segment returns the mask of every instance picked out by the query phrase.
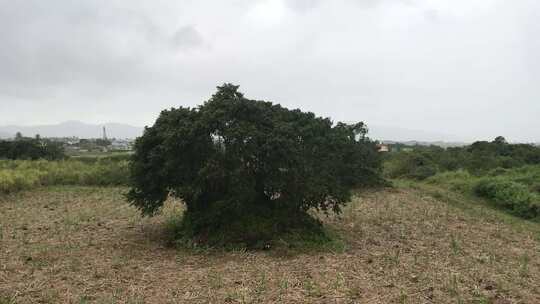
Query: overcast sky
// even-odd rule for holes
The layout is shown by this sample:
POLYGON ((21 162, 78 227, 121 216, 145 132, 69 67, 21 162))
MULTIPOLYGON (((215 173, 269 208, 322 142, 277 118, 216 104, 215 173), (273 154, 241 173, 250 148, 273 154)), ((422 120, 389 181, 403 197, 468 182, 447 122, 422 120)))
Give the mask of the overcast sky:
POLYGON ((247 97, 274 101, 290 108, 299 108, 340 121, 364 121, 372 125, 421 130, 451 135, 454 140, 490 139, 501 134, 514 141, 540 141, 540 0, 290 0, 174 1, 94 0, 90 1, 56 0, 0 0, 0 125, 14 124, 29 125, 75 120, 94 123, 117 122, 141 126, 152 124, 161 109, 182 106, 195 106, 208 99, 218 85, 226 81, 238 84, 247 97))

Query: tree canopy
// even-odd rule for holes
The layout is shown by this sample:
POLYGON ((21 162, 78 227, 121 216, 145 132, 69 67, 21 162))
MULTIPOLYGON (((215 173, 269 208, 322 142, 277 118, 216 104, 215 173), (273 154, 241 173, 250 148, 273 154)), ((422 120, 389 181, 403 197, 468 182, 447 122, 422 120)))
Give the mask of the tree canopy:
POLYGON ((306 220, 308 210, 313 208, 325 212, 340 212, 342 206, 350 199, 351 189, 380 182, 380 161, 375 144, 366 135, 367 129, 363 122, 351 125, 340 123, 334 125, 330 119, 317 117, 313 113, 287 109, 275 103, 246 99, 235 85, 225 84, 204 104, 195 108, 180 107, 162 111, 154 126, 145 128, 143 136, 137 139, 131 166, 132 187, 127 198, 146 215, 153 215, 163 204, 169 195, 181 198, 186 204, 184 223, 190 233, 198 235, 214 233, 232 227, 243 233, 242 237, 260 239, 277 232, 286 230, 306 220))
POLYGON ((508 143, 504 137, 498 136, 492 141, 477 141, 468 146, 460 147, 451 147, 444 149, 437 146, 417 146, 411 147, 415 152, 400 151, 394 153, 390 153, 386 156, 385 167, 386 175, 391 178, 405 177, 409 178, 424 179, 441 172, 461 169, 466 170, 475 175, 481 175, 497 167, 508 169, 528 165, 540 164, 540 148, 531 144, 514 144, 508 143))

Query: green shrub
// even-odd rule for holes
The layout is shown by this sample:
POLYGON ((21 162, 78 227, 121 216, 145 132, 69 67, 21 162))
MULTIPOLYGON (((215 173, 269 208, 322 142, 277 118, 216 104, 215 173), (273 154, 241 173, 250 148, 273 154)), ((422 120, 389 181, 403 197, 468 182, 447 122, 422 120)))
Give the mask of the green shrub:
POLYGON ((373 142, 366 137, 367 130, 363 123, 348 125, 340 123, 334 125, 330 120, 297 110, 290 110, 268 102, 246 99, 236 86, 225 84, 203 105, 193 109, 185 108, 163 110, 153 126, 145 129, 144 135, 136 141, 135 152, 131 166, 132 187, 127 198, 146 215, 152 215, 161 208, 169 195, 181 198, 186 204, 182 231, 189 237, 193 237, 210 244, 233 243, 244 243, 252 245, 298 228, 314 229, 318 226, 308 213, 311 208, 325 212, 340 212, 342 206, 348 202, 353 188, 381 182, 379 155, 373 142))
POLYGON ((468 146, 460 147, 453 147, 444 149, 436 146, 416 146, 408 147, 412 152, 404 151, 404 146, 401 144, 396 144, 391 147, 393 151, 398 150, 398 152, 393 152, 387 153, 384 165, 385 171, 385 175, 391 178, 410 178, 421 179, 428 175, 434 171, 451 171, 461 169, 466 170, 475 175, 481 176, 488 174, 498 175, 504 173, 502 168, 507 169, 518 168, 523 166, 540 164, 540 148, 533 145, 525 144, 508 144, 503 137, 498 137, 491 142, 483 141, 478 141, 468 146), (426 166, 427 168, 417 168, 426 166))
POLYGON ((540 201, 538 195, 531 192, 527 186, 510 180, 505 178, 495 177, 497 178, 484 178, 479 181, 474 188, 476 194, 482 197, 488 198, 498 206, 505 209, 519 216, 526 218, 537 218, 540 214, 540 201))
POLYGON ((538 183, 534 183, 531 187, 531 189, 532 191, 537 193, 540 194, 540 182, 536 182, 538 183))
POLYGON ((489 171, 487 175, 492 176, 497 176, 506 174, 510 171, 509 170, 505 168, 498 167, 494 169, 490 171, 489 171))
POLYGON ((460 192, 461 193, 468 193, 472 191, 474 186, 478 179, 478 178, 472 175, 468 171, 462 170, 455 171, 451 171, 440 173, 431 177, 426 180, 427 183, 445 187, 451 190, 460 192))
POLYGON ((511 213, 526 218, 534 218, 539 216, 540 190, 540 165, 526 166, 511 169, 497 168, 490 170, 483 178, 472 174, 465 170, 451 171, 440 173, 425 180, 427 183, 465 194, 475 194, 486 199, 490 202, 511 213))
POLYGON ((430 164, 426 164, 426 165, 419 166, 414 169, 408 176, 408 177, 413 178, 419 180, 423 180, 435 175, 437 173, 437 169, 434 165, 430 164))
POLYGON ((7 193, 14 192, 18 191, 32 188, 38 185, 39 181, 39 174, 36 172, 19 172, 12 170, 2 170, 0 173, 0 192, 7 193))
POLYGON ((392 178, 410 178, 419 180, 423 180, 436 174, 438 170, 434 162, 420 153, 410 152, 400 152, 384 162, 383 171, 385 177, 392 178))
POLYGON ((492 176, 498 176, 512 181, 527 186, 531 192, 539 192, 540 186, 540 165, 530 165, 528 166, 523 166, 518 168, 508 169, 496 169, 491 171, 489 175, 492 176), (499 174, 495 175, 495 172, 499 172, 499 174))

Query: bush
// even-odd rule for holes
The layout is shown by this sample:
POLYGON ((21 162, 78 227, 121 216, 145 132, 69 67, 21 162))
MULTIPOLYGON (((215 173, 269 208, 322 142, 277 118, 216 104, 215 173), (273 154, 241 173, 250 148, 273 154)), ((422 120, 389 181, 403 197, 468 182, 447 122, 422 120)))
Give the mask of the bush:
POLYGON ((483 178, 472 174, 465 170, 461 170, 438 173, 438 174, 427 179, 426 182, 449 190, 457 191, 464 194, 475 194, 478 196, 486 198, 491 203, 509 212, 524 218, 532 218, 539 217, 539 212, 540 197, 539 193, 540 169, 540 165, 535 165, 510 169, 496 168, 488 172, 483 178))
POLYGON ((269 102, 249 100, 240 93, 237 86, 227 84, 219 88, 209 101, 197 108, 180 108, 163 111, 153 126, 145 129, 144 135, 137 140, 131 167, 132 188, 127 198, 146 215, 152 215, 159 210, 169 194, 183 199, 186 205, 183 223, 184 234, 211 244, 237 242, 251 244, 269 239, 276 235, 301 227, 313 226, 314 220, 307 214, 310 209, 339 212, 350 197, 350 190, 354 187, 382 182, 379 176, 380 161, 375 144, 366 137, 367 130, 363 124, 349 125, 338 123, 335 127, 330 120, 317 117, 313 114, 284 108, 269 102))
POLYGON ((540 214, 540 201, 538 196, 530 192, 527 186, 504 178, 485 178, 478 182, 474 189, 475 193, 478 195, 489 199, 500 207, 506 209, 519 216, 526 218, 537 218, 540 214))
POLYGON ((42 175, 37 171, 32 171, 18 172, 14 170, 2 170, 0 173, 0 193, 8 193, 15 192, 27 189, 30 189, 39 185, 39 179, 42 175))
POLYGON ((443 186, 451 190, 456 191, 463 193, 471 192, 478 179, 478 178, 472 175, 468 171, 462 170, 456 170, 458 171, 443 172, 428 178, 426 181, 427 183, 436 185, 443 186))
POLYGON ((436 174, 438 170, 436 164, 431 160, 420 153, 408 152, 400 152, 388 160, 384 164, 384 176, 391 178, 410 178, 419 180, 423 180, 436 174))
POLYGON ((518 168, 508 169, 502 169, 498 168, 490 171, 489 176, 498 176, 512 181, 527 186, 531 192, 539 192, 540 186, 540 165, 530 165, 528 166, 523 166, 518 168))
POLYGON ((487 176, 498 176, 506 174, 510 171, 509 170, 504 168, 498 167, 488 172, 487 176))
POLYGON ((437 173, 437 169, 435 165, 425 164, 423 165, 418 166, 407 176, 418 180, 423 180, 435 175, 437 173))
POLYGON ((490 142, 484 141, 479 141, 464 147, 454 147, 445 149, 435 146, 414 146, 409 148, 414 150, 414 152, 409 152, 403 151, 403 145, 398 144, 393 146, 391 150, 398 149, 402 151, 388 153, 384 166, 386 175, 392 178, 410 178, 421 179, 436 171, 440 172, 457 170, 461 169, 466 170, 475 175, 480 176, 488 174, 504 173, 500 170, 517 168, 529 165, 536 165, 540 164, 540 148, 533 145, 523 144, 510 144, 505 141, 503 137, 497 137, 494 141, 490 142), (497 172, 492 172, 496 168, 502 168, 497 172))

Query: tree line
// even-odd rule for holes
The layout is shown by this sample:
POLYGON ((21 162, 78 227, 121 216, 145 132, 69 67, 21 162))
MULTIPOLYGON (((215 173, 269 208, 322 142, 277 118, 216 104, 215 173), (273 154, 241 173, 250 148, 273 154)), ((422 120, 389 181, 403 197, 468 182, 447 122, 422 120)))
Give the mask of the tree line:
POLYGON ((16 135, 14 140, 0 140, 0 159, 8 159, 35 160, 39 159, 56 160, 65 158, 64 150, 61 143, 57 143, 47 139, 44 139, 37 135, 33 138, 29 137, 24 137, 19 131, 16 135))
POLYGON ((466 170, 472 174, 481 175, 495 168, 504 168, 506 169, 520 167, 526 165, 540 164, 540 148, 531 144, 511 144, 506 141, 504 137, 500 136, 491 141, 478 141, 468 146, 460 147, 443 148, 436 146, 415 146, 413 151, 403 151, 387 154, 385 162, 385 173, 387 177, 394 178, 403 177, 407 178, 424 179, 434 175, 439 172, 452 171, 461 169, 466 170))

